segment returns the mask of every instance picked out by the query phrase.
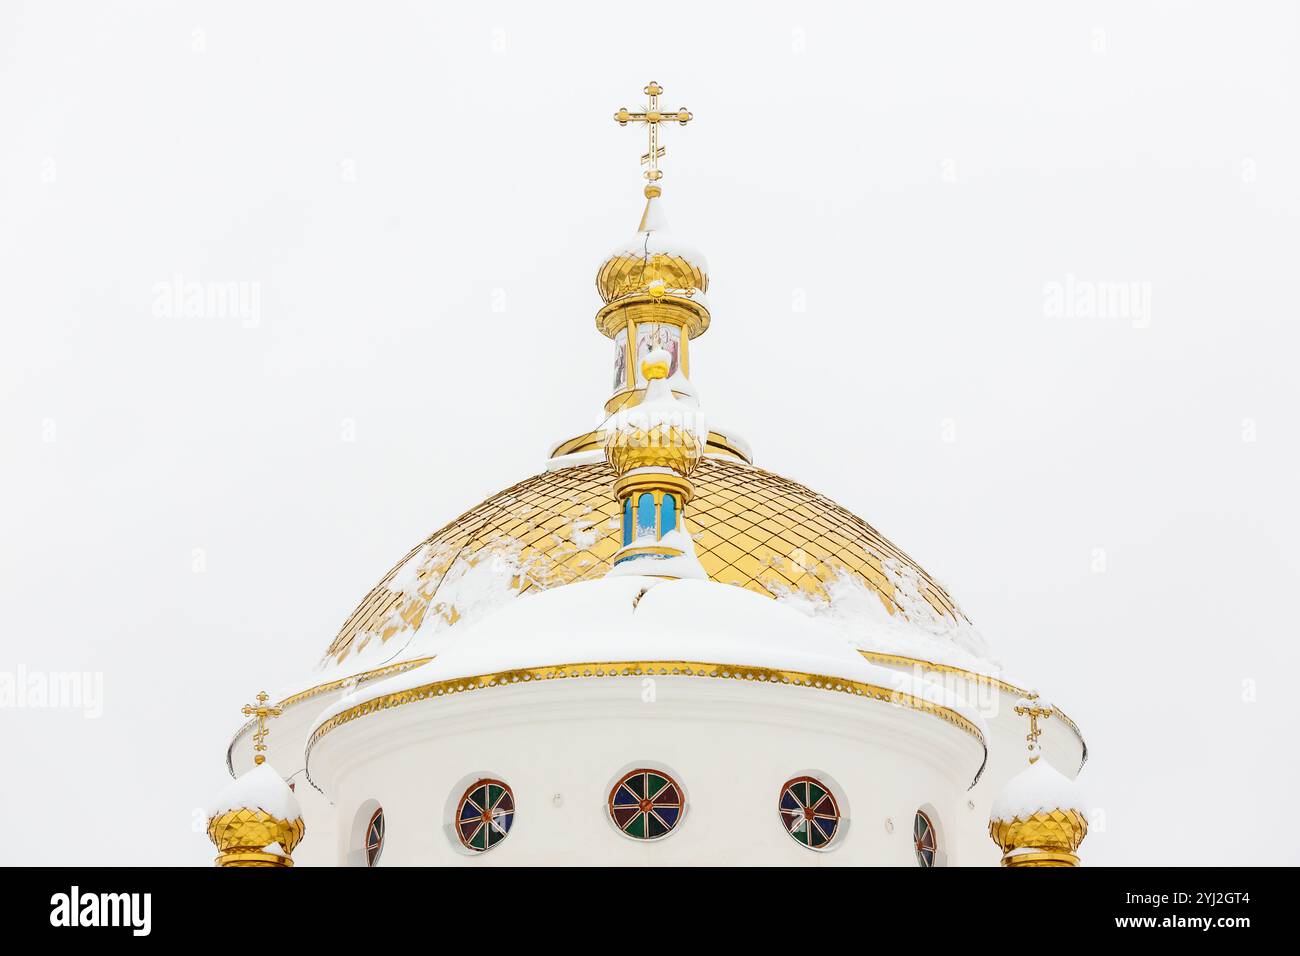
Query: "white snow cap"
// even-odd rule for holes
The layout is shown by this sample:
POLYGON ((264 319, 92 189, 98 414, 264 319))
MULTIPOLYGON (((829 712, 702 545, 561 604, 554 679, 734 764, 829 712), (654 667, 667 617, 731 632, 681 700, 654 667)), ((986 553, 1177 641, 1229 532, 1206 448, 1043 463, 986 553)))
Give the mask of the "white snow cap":
MULTIPOLYGON (((650 430, 658 426, 679 428, 695 436, 698 440, 708 435, 708 426, 704 413, 697 407, 682 401, 675 395, 670 379, 661 378, 648 380, 643 400, 637 405, 620 409, 606 426, 613 430, 650 430)), ((670 364, 671 357, 663 347, 656 347, 647 353, 645 361, 650 364, 670 364)))
POLYGON ((1049 765, 1046 760, 1041 758, 1008 781, 991 807, 990 821, 1025 821, 1038 812, 1050 813, 1055 810, 1075 810, 1087 818, 1086 812, 1083 808, 1079 786, 1049 765))
POLYGON ((686 579, 708 580, 707 573, 698 559, 690 535, 678 530, 666 532, 656 543, 653 533, 641 538, 634 539, 630 548, 654 544, 679 550, 683 553, 679 556, 663 557, 644 555, 618 563, 604 576, 618 577, 650 575, 686 579))
POLYGON ((245 773, 223 789, 209 809, 208 816, 213 817, 229 812, 244 809, 260 809, 276 819, 291 821, 302 816, 300 806, 288 785, 268 763, 262 763, 245 773))
POLYGON ((682 258, 707 275, 708 271, 707 260, 698 249, 681 241, 671 234, 660 197, 649 197, 641 229, 630 239, 617 245, 610 256, 649 256, 659 254, 682 258))

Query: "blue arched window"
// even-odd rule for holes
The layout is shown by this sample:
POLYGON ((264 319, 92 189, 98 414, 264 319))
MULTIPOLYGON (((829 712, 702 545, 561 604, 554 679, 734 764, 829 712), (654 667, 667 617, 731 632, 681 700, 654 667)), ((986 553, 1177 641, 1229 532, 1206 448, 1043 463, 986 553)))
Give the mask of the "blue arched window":
POLYGON ((661 506, 660 531, 661 536, 676 529, 676 500, 673 494, 664 494, 661 506))
POLYGON ((655 535, 655 504, 653 495, 649 493, 644 493, 639 496, 637 507, 637 537, 655 535))
POLYGON ((622 537, 622 544, 625 546, 630 545, 633 539, 633 512, 632 497, 630 496, 624 499, 622 537))

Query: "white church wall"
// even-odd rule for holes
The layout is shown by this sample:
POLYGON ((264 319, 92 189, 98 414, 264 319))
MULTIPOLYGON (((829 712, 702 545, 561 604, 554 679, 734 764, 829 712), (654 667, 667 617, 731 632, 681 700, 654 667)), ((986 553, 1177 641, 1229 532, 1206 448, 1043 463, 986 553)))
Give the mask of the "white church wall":
MULTIPOLYGON (((917 865, 911 836, 913 813, 928 805, 949 845, 941 848, 953 866, 969 855, 964 830, 984 831, 965 806, 967 787, 983 755, 975 740, 938 718, 875 701, 801 688, 670 677, 647 683, 632 677, 495 688, 409 704, 358 719, 327 734, 312 755, 312 776, 336 799, 336 819, 350 822, 363 802, 374 799, 384 806, 388 832, 381 865, 612 864, 848 864, 917 865), (674 831, 656 841, 636 841, 617 831, 607 812, 608 792, 623 771, 642 766, 667 771, 686 791, 687 811, 674 831), (480 774, 505 781, 512 788, 518 809, 508 837, 494 848, 479 854, 463 849, 450 824, 461 793, 480 774), (784 783, 801 774, 823 779, 841 801, 842 827, 828 850, 801 847, 786 831, 776 808, 784 783)), ((349 845, 340 830, 335 862, 346 862, 349 845)))

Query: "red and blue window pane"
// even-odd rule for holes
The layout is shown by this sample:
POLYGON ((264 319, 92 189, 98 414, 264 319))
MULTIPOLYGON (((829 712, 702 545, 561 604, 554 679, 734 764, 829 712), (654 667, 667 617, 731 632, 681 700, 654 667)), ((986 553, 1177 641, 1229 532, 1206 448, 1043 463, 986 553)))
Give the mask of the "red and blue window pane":
POLYGON ((811 849, 824 849, 834 840, 840 826, 840 813, 837 801, 827 786, 812 777, 804 776, 789 780, 782 789, 779 804, 780 815, 787 831, 796 842, 811 849))
POLYGON ((384 840, 384 816, 382 808, 378 808, 371 817, 366 830, 365 847, 367 866, 371 867, 375 866, 382 852, 384 840))
POLYGON ((623 776, 613 788, 609 797, 609 811, 614 824, 624 834, 634 839, 646 841, 660 839, 672 831, 680 823, 685 807, 681 787, 667 774, 659 770, 637 769, 623 776))
POLYGON ((466 790, 459 803, 456 816, 456 830, 463 847, 475 852, 483 852, 499 844, 509 833, 515 812, 515 804, 512 789, 503 782, 495 779, 483 779, 474 783, 466 790))
POLYGON ((921 867, 928 868, 935 866, 935 857, 937 849, 937 840, 933 823, 923 811, 917 811, 914 821, 914 838, 915 850, 918 863, 921 867))

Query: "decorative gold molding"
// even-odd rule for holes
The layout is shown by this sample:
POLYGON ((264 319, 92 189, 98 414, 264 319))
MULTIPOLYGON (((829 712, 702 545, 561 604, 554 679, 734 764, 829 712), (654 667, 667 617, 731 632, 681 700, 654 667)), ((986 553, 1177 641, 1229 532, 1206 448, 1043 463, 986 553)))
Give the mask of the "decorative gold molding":
MULTIPOLYGON (((433 660, 434 655, 404 662, 388 665, 345 678, 317 685, 291 695, 276 704, 275 708, 282 711, 290 706, 339 688, 351 682, 365 683, 381 677, 391 676, 409 670, 433 660)), ((235 733, 227 749, 227 768, 232 777, 236 776, 233 766, 233 748, 244 735, 255 726, 257 720, 250 720, 235 733)))
POLYGON ((314 746, 329 732, 360 717, 407 704, 464 692, 531 682, 567 678, 667 676, 717 678, 803 686, 876 700, 930 714, 958 728, 976 739, 984 751, 984 758, 970 785, 974 786, 984 771, 987 760, 987 743, 980 728, 955 710, 893 689, 840 677, 752 666, 674 660, 655 661, 588 662, 514 669, 474 676, 442 680, 387 694, 356 705, 331 717, 313 731, 307 745, 307 764, 314 746))
POLYGON ((681 327, 685 333, 684 337, 695 338, 707 331, 710 323, 710 313, 704 304, 674 292, 666 295, 654 295, 638 293, 623 296, 608 303, 599 310, 595 319, 598 330, 607 337, 612 338, 618 336, 629 322, 640 324, 669 324, 681 327))
MULTIPOLYGON (((995 687, 1004 692, 1025 698, 1031 691, 994 677, 954 666, 916 658, 867 650, 859 648, 857 653, 876 664, 895 664, 954 674, 975 682, 995 687)), ((1054 716, 1066 725, 1074 734, 1079 741, 1082 749, 1080 768, 1086 763, 1088 756, 1087 744, 1077 724, 1057 707, 1054 716)))

